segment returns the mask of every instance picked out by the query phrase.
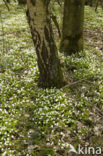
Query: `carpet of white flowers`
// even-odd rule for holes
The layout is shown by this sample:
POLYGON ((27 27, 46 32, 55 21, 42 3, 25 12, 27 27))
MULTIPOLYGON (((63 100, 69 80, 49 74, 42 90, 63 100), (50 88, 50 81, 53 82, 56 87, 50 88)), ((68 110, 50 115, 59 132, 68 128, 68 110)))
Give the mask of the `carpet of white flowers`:
MULTIPOLYGON (((63 156, 67 155, 69 148, 70 143, 76 147, 78 143, 86 144, 93 144, 94 140, 98 138, 101 138, 98 144, 102 145, 103 131, 102 117, 103 101, 103 54, 98 51, 99 55, 98 57, 96 53, 89 50, 85 50, 85 51, 66 58, 60 54, 60 57, 62 64, 63 71, 68 83, 67 85, 60 89, 53 88, 47 89, 38 88, 38 79, 39 73, 37 65, 37 61, 35 51, 25 13, 25 7, 12 3, 10 7, 10 11, 8 11, 4 4, 0 2, 0 9, 1 7, 0 16, 0 84, 0 155, 5 156, 51 156, 49 155, 58 156, 63 156)), ((103 14, 101 11, 101 20, 103 16, 103 14)), ((94 28, 93 22, 91 25, 94 28)), ((89 17, 88 8, 87 10, 88 15, 89 17)))

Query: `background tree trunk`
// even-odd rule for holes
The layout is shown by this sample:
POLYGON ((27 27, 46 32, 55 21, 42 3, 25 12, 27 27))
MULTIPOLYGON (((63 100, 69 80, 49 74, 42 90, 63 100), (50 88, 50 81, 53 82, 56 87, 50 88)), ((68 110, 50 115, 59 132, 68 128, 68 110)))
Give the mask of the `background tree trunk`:
POLYGON ((23 5, 26 4, 26 0, 18 0, 18 2, 21 6, 22 3, 23 5))
POLYGON ((6 0, 8 4, 9 2, 10 4, 10 0, 6 0))
POLYGON ((28 20, 30 27, 33 40, 36 50, 38 65, 40 74, 39 79, 39 85, 42 87, 61 87, 63 84, 63 77, 62 72, 60 66, 60 60, 59 62, 56 46, 54 42, 53 34, 51 25, 50 20, 48 17, 48 5, 49 1, 43 0, 27 0, 27 8, 28 8, 27 12, 28 20))
POLYGON ((61 44, 60 51, 65 53, 65 55, 72 55, 70 54, 80 51, 84 50, 83 49, 83 28, 84 12, 84 0, 65 0, 64 7, 64 13, 63 22, 62 35, 62 39, 61 44))

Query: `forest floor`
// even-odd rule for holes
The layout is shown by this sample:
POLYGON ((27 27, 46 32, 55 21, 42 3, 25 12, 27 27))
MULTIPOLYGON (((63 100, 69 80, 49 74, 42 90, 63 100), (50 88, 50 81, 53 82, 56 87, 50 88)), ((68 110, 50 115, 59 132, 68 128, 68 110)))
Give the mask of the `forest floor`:
MULTIPOLYGON (((70 148, 72 144, 77 149, 79 144, 83 147, 92 146, 96 149, 97 146, 103 148, 103 11, 98 7, 98 13, 95 13, 94 9, 87 7, 85 9, 84 37, 85 41, 85 49, 83 52, 67 57, 63 56, 63 54, 58 54, 61 60, 62 68, 68 84, 60 89, 53 88, 47 89, 38 88, 37 83, 39 74, 37 64, 35 51, 27 21, 24 7, 13 4, 10 7, 11 11, 8 11, 4 4, 0 3, 0 43, 0 155, 3 156, 75 156, 79 154, 69 153, 70 148)), ((102 152, 100 156, 103 156, 103 149, 102 152)))

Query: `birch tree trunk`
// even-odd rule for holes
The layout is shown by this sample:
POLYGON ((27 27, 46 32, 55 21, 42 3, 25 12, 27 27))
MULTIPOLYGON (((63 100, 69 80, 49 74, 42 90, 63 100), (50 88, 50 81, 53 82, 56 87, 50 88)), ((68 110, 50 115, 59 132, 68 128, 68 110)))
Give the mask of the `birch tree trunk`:
POLYGON ((64 52, 66 56, 67 55, 72 55, 70 54, 80 51, 84 50, 83 49, 83 28, 84 12, 84 0, 65 0, 64 5, 64 15, 63 20, 62 37, 61 46, 60 50, 64 52))
POLYGON ((63 77, 62 72, 60 66, 60 60, 59 62, 56 46, 54 41, 52 29, 49 17, 48 10, 49 0, 27 0, 27 12, 28 20, 30 27, 31 32, 34 45, 36 49, 37 59, 40 74, 39 77, 39 86, 44 87, 56 87, 58 88, 62 86, 63 84, 63 77))

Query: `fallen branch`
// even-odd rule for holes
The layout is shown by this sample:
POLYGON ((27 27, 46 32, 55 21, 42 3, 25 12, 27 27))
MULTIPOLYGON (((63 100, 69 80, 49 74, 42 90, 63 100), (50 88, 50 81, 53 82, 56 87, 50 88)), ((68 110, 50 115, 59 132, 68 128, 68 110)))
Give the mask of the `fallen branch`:
POLYGON ((93 84, 94 83, 86 79, 82 79, 80 80, 79 80, 70 84, 65 85, 67 86, 62 87, 63 89, 67 87, 69 87, 78 83, 83 82, 81 81, 86 81, 93 84))

